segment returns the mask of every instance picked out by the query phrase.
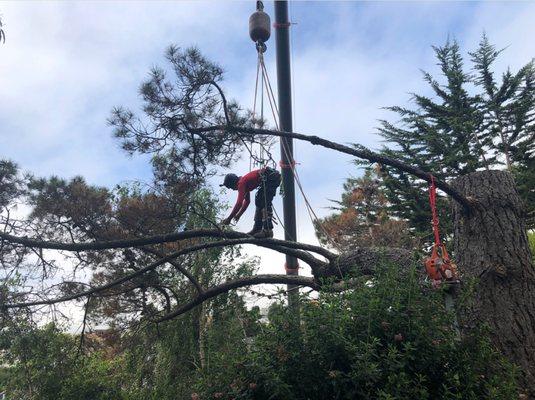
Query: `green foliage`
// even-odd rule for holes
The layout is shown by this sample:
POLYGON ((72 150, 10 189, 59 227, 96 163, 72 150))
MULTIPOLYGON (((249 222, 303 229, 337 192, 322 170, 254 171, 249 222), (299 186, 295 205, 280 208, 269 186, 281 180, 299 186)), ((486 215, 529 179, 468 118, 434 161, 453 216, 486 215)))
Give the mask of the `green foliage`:
POLYGON ((528 227, 535 230, 535 174, 532 172, 535 171, 535 158, 527 161, 525 165, 515 166, 512 171, 513 172, 519 193, 523 200, 526 208, 526 222, 528 227))
POLYGON ((109 360, 104 359, 101 354, 95 353, 88 357, 78 356, 76 337, 61 332, 53 323, 41 328, 16 326, 13 330, 2 330, 2 346, 3 352, 0 360, 4 366, 0 373, 5 379, 3 384, 9 398, 34 400, 79 400, 83 399, 92 400, 120 400, 125 398, 121 393, 121 379, 120 367, 121 359, 109 360))
POLYGON ((529 245, 531 250, 532 256, 534 260, 534 265, 535 263, 535 231, 528 231, 528 237, 529 245))
MULTIPOLYGON (((0 207, 4 207, 21 193, 21 185, 22 181, 19 175, 19 171, 18 167, 14 162, 7 160, 0 160, 0 207)), ((1 28, 1 22, 0 25, 1 28)))
POLYGON ((141 116, 136 116, 131 110, 121 107, 114 108, 108 122, 114 129, 114 136, 119 139, 124 150, 131 154, 137 153, 153 155, 152 163, 156 175, 167 181, 176 176, 196 182, 216 173, 214 165, 228 167, 240 156, 243 145, 243 138, 222 130, 213 130, 209 135, 195 134, 193 129, 226 123, 244 126, 251 122, 250 115, 241 110, 236 102, 224 100, 220 95, 222 91, 220 87, 223 77, 223 71, 221 67, 205 58, 197 48, 182 49, 171 45, 166 52, 165 57, 167 64, 166 68, 155 67, 150 71, 148 79, 140 85, 140 94, 143 104, 141 116), (225 101, 227 110, 223 113, 222 106, 225 101))
POLYGON ((340 294, 323 294, 316 300, 302 301, 302 330, 300 338, 290 330, 290 316, 286 307, 280 304, 271 309, 269 322, 255 338, 249 353, 243 356, 243 360, 225 371, 227 376, 219 385, 198 391, 203 398, 241 399, 507 399, 516 398, 515 369, 501 358, 484 334, 460 340, 452 326, 452 317, 444 310, 441 293, 420 291, 416 269, 402 276, 396 271, 385 269, 376 279, 340 294))
POLYGON ((177 399, 309 399, 516 399, 515 369, 502 358, 493 347, 483 329, 476 335, 460 340, 452 326, 452 316, 444 309, 442 292, 422 288, 418 272, 415 268, 404 272, 384 266, 373 280, 364 280, 342 293, 323 293, 316 299, 302 298, 300 334, 292 329, 292 316, 283 302, 276 302, 270 308, 267 322, 261 322, 258 309, 246 310, 242 298, 235 293, 218 298, 206 306, 208 314, 199 309, 160 326, 148 325, 126 333, 115 346, 118 352, 112 355, 101 350, 77 357, 78 338, 62 333, 52 325, 39 329, 28 329, 22 333, 3 333, 4 363, 10 367, 0 372, 7 380, 6 390, 16 398, 65 400, 84 399, 172 400, 177 399))
MULTIPOLYGON (((379 133, 388 144, 381 150, 385 155, 429 171, 440 179, 449 180, 462 175, 487 168, 503 168, 504 164, 517 178, 521 196, 526 201, 531 218, 530 227, 534 224, 533 214, 535 207, 532 188, 535 177, 534 159, 535 155, 534 115, 535 109, 535 69, 531 61, 515 73, 508 70, 498 80, 494 71, 495 63, 500 53, 484 34, 476 51, 469 53, 472 68, 466 67, 459 45, 454 40, 434 49, 441 76, 437 79, 427 72, 422 73, 432 95, 412 94, 413 108, 395 106, 386 108, 397 114, 398 122, 394 124, 386 120, 380 121, 379 133)), ((427 198, 427 185, 419 180, 389 167, 384 167, 384 178, 387 196, 393 215, 409 221, 417 234, 422 237, 429 233, 429 206, 427 198)), ((441 224, 444 231, 449 232, 449 209, 443 199, 439 199, 438 209, 442 212, 441 224)))
POLYGON ((209 318, 200 324, 199 311, 187 314, 156 329, 149 329, 139 334, 128 335, 124 342, 126 348, 124 370, 126 384, 125 388, 131 400, 166 399, 189 399, 192 393, 202 390, 209 391, 212 386, 232 382, 233 374, 228 374, 229 366, 237 365, 247 351, 246 338, 257 331, 258 310, 246 311, 240 298, 232 294, 217 299, 217 303, 211 305, 212 312, 209 318), (202 340, 199 340, 199 327, 203 332, 202 340))

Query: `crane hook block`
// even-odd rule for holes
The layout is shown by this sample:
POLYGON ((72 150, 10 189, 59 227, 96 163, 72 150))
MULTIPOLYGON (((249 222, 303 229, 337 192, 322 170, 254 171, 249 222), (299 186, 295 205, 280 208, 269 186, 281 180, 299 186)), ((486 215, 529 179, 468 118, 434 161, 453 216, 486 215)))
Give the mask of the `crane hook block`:
POLYGON ((270 38, 271 30, 271 24, 269 15, 260 9, 259 9, 250 16, 249 21, 249 33, 252 40, 256 43, 260 42, 264 43, 270 38))

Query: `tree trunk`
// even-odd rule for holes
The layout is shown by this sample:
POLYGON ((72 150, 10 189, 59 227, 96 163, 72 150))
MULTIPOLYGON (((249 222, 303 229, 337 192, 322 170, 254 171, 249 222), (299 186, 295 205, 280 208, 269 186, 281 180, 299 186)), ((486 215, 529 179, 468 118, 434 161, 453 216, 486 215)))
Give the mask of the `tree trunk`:
POLYGON ((477 281, 472 299, 461 311, 461 327, 466 333, 484 323, 490 327, 493 342, 502 353, 521 368, 520 387, 530 394, 530 398, 535 398, 535 273, 527 238, 524 207, 517 192, 513 176, 505 171, 483 171, 469 174, 455 180, 453 186, 466 196, 474 198, 478 201, 478 205, 468 213, 458 204, 454 203, 454 253, 462 278, 466 282, 473 278, 477 281))

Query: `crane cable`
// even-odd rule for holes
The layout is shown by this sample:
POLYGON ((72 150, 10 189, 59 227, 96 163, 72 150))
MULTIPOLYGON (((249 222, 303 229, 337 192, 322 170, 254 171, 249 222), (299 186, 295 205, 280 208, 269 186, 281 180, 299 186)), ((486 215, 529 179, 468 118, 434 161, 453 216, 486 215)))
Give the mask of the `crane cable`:
MULTIPOLYGON (((295 165, 297 164, 293 160, 288 166, 292 170, 295 182, 296 182, 300 192, 303 197, 309 217, 315 226, 319 226, 328 242, 334 243, 334 240, 326 229, 310 203, 309 199, 306 195, 295 165)), ((262 71, 262 77, 266 83, 269 103, 277 130, 280 130, 277 116, 280 115, 277 105, 267 69, 264 60, 263 55, 259 55, 259 59, 262 71)), ((292 159, 290 156, 290 152, 286 143, 282 139, 282 148, 287 159, 292 159)), ((281 164, 281 168, 285 167, 287 166, 281 164)))
MULTIPOLYGON (((264 48, 260 45, 258 43, 256 47, 258 53, 257 70, 254 96, 252 117, 254 126, 258 126, 264 122, 264 90, 267 94, 275 125, 279 130, 279 123, 277 118, 278 110, 274 98, 273 93, 265 65, 263 55, 264 48), (259 79, 260 77, 260 103, 261 107, 260 114, 260 119, 258 122, 256 118, 257 109, 256 111, 258 97, 259 93, 258 88, 259 79), (269 92, 263 89, 269 87, 269 92)), ((275 207, 272 205, 273 212, 277 220, 281 225, 287 236, 293 240, 297 240, 288 230, 284 224, 275 207)), ((267 152, 262 144, 260 144, 260 155, 264 157, 261 161, 255 160, 257 164, 261 164, 262 168, 265 164, 265 159, 264 153, 269 153, 269 160, 275 165, 276 163, 270 152, 267 152)), ((252 170, 252 161, 255 157, 252 149, 246 148, 250 154, 250 170, 252 170)), ((263 179, 263 189, 264 201, 266 204, 267 196, 264 177, 263 179)), ((306 251, 307 253, 311 254, 310 252, 306 251)))

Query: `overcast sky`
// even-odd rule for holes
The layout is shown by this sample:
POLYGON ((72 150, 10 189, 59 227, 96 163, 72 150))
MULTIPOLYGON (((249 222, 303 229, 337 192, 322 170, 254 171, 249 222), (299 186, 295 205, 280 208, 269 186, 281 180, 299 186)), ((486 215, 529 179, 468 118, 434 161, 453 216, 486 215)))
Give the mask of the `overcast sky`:
MULTIPOLYGON (((129 159, 119 148, 106 122, 112 106, 125 105, 138 109, 137 89, 152 65, 163 64, 163 51, 170 43, 185 47, 196 45, 210 58, 223 66, 226 72, 225 91, 246 107, 252 107, 257 52, 248 35, 248 18, 256 2, 219 1, 209 2, 77 1, 0 1, 0 10, 6 34, 6 43, 0 46, 0 157, 16 161, 23 170, 39 175, 84 176, 89 183, 111 187, 118 183, 136 179, 149 179, 151 172, 146 158, 138 156, 129 159)), ((379 118, 396 119, 380 108, 389 105, 408 105, 411 92, 428 92, 421 78, 421 68, 435 74, 437 69, 431 45, 443 45, 448 37, 457 39, 464 52, 475 49, 484 30, 497 47, 507 48, 498 67, 518 68, 535 56, 535 2, 328 2, 295 2, 290 5, 295 114, 294 129, 299 132, 320 135, 339 142, 355 142, 376 148, 381 144, 374 130, 379 118)), ((338 199, 344 179, 360 174, 349 157, 298 143, 295 155, 305 189, 319 215, 326 215, 330 199, 338 199)), ((298 230, 301 241, 314 242, 313 228, 299 198, 298 230)), ((263 272, 281 272, 283 259, 264 252, 253 252, 263 257, 263 272)), ((266 59, 274 81, 274 39, 268 42, 266 59)), ((237 229, 249 231, 254 210, 248 210, 237 229)), ((235 166, 238 174, 248 172, 248 159, 235 166)), ((265 2, 266 10, 273 18, 273 2, 265 2)), ((223 197, 231 204, 235 199, 231 192, 223 197)), ((282 212, 281 200, 277 199, 275 206, 282 212)))

